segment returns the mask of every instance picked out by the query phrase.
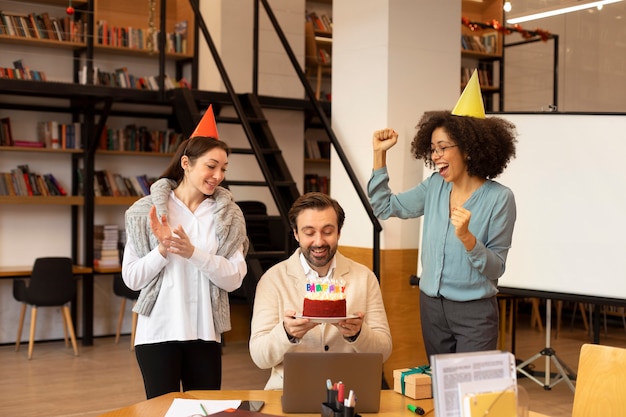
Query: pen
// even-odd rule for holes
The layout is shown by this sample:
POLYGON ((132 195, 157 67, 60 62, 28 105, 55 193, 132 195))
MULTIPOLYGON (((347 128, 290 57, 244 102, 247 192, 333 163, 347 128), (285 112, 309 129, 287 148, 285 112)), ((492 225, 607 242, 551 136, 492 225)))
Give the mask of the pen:
POLYGON ((201 402, 200 405, 200 406, 204 414, 204 416, 208 416, 209 414, 201 402))
POLYGON ((408 410, 412 411, 414 413, 419 415, 423 415, 425 413, 424 409, 418 406, 413 405, 409 404, 410 405, 407 405, 408 410))
POLYGON ((330 390, 334 387, 333 386, 331 379, 327 379, 326 382, 327 389, 330 390))

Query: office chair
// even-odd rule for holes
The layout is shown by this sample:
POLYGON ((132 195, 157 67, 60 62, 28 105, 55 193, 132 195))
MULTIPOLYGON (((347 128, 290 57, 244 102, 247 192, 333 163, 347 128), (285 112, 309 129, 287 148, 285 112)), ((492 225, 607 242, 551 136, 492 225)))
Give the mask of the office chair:
POLYGON ((579 360, 578 373, 574 398, 572 417, 619 417, 626 416, 626 397, 623 390, 626 385, 626 349, 608 346, 589 344, 584 344, 581 349, 579 360))
MULTIPOLYGON (((124 282, 121 274, 114 274, 113 287, 114 294, 122 298, 121 305, 119 313, 118 322, 116 333, 115 343, 118 344, 119 342, 124 316, 126 304, 126 300, 132 300, 134 305, 139 295, 140 291, 131 290, 124 282)), ((131 351, 134 350, 134 345, 136 330, 138 315, 134 311, 132 314, 132 321, 130 347, 131 351)))
POLYGON ((22 306, 16 342, 16 351, 19 350, 25 314, 27 305, 32 305, 28 355, 28 359, 31 359, 34 345, 36 322, 38 307, 61 307, 63 320, 64 338, 66 346, 68 346, 68 330, 75 356, 77 356, 78 352, 74 328, 69 308, 66 304, 73 299, 76 293, 76 284, 72 269, 73 263, 70 258, 60 257, 43 257, 35 260, 28 287, 23 279, 15 279, 13 283, 13 296, 22 306))

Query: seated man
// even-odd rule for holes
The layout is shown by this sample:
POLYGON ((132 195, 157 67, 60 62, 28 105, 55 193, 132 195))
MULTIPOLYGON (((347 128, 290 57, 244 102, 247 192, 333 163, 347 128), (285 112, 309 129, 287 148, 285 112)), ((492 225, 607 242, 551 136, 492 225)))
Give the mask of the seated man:
POLYGON ((289 221, 299 248, 287 259, 270 268, 257 283, 249 346, 252 359, 260 369, 273 368, 265 389, 283 389, 283 372, 282 365, 284 354, 289 351, 316 352, 330 351, 335 352, 370 352, 381 353, 384 361, 391 355, 392 341, 378 281, 373 272, 366 267, 343 256, 337 250, 339 237, 345 217, 342 207, 334 200, 322 193, 307 193, 297 199, 289 211, 289 221), (347 317, 332 324, 321 324, 316 320, 295 317, 302 313, 303 303, 308 282, 323 280, 344 282, 347 317))

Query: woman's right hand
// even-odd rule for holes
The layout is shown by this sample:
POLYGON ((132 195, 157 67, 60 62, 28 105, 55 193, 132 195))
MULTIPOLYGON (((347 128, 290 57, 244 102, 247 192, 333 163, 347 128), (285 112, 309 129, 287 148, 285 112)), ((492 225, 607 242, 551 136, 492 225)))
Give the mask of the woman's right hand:
POLYGON ((375 131, 373 135, 373 169, 375 170, 386 166, 386 151, 395 145, 398 139, 398 135, 394 129, 388 128, 375 131))
POLYGON ((156 207, 152 206, 149 213, 150 227, 152 232, 159 242, 159 251, 164 258, 167 258, 167 251, 170 244, 172 233, 168 223, 165 215, 162 215, 160 219, 158 218, 156 207))
POLYGON ((375 131, 373 135, 373 148, 374 152, 381 151, 386 151, 392 147, 397 143, 398 139, 398 135, 393 128, 386 128, 384 129, 375 131))

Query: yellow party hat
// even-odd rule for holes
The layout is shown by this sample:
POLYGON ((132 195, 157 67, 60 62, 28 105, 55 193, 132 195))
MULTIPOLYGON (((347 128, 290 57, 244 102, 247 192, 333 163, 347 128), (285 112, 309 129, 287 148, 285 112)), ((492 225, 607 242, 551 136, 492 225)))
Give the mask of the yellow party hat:
POLYGON ((453 115, 462 116, 468 116, 483 119, 485 118, 484 106, 477 71, 475 69, 467 84, 452 112, 453 115))
POLYGON ((198 136, 212 137, 216 139, 219 139, 216 123, 212 107, 210 104, 202 118, 193 132, 190 137, 191 138, 198 136))

